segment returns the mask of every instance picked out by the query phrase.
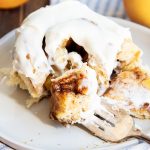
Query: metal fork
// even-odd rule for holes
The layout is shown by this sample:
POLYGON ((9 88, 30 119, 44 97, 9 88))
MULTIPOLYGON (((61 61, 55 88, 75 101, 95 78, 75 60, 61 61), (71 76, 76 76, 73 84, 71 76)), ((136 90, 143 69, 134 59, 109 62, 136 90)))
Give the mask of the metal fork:
POLYGON ((100 105, 105 109, 101 109, 102 107, 96 110, 92 117, 85 119, 82 123, 82 125, 88 129, 90 131, 96 136, 104 140, 105 141, 117 143, 124 141, 131 138, 135 138, 140 139, 147 142, 148 143, 150 143, 150 137, 141 132, 140 130, 135 128, 134 121, 132 117, 124 110, 122 109, 117 109, 115 111, 111 105, 105 102, 100 105))

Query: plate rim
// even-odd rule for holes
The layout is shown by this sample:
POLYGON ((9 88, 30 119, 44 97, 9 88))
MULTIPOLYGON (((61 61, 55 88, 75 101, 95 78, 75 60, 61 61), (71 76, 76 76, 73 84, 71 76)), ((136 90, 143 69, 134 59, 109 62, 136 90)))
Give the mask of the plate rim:
MULTIPOLYGON (((147 27, 137 23, 130 20, 126 20, 121 18, 113 17, 107 17, 109 18, 113 20, 113 21, 117 23, 120 22, 130 24, 128 25, 133 26, 142 30, 144 30, 144 32, 148 32, 150 35, 150 28, 147 27)), ((128 27, 127 26, 127 28, 128 28, 128 27)), ((130 27, 129 26, 129 28, 130 28, 130 27)))
MULTIPOLYGON (((29 150, 43 150, 41 149, 40 149, 36 147, 31 146, 27 144, 24 144, 11 138, 12 137, 6 137, 8 136, 4 135, 0 132, 0 141, 4 144, 8 145, 8 146, 16 149, 29 150)), ((150 35, 150 28, 144 26, 130 21, 131 20, 125 20, 120 18, 112 17, 107 17, 109 18, 116 22, 117 23, 122 22, 120 23, 126 24, 130 27, 128 28, 134 27, 132 28, 136 28, 138 29, 143 31, 141 32, 148 32, 150 35)), ((98 149, 104 149, 108 148, 108 149, 112 148, 110 149, 115 149, 122 148, 126 146, 130 146, 136 144, 140 143, 139 142, 139 140, 135 139, 128 141, 114 145, 113 144, 111 145, 106 146, 99 148, 95 148, 95 150, 98 149)), ((13 29, 2 37, 0 39, 0 46, 4 44, 6 42, 12 37, 16 34, 15 33, 16 29, 13 29)))
POLYGON ((10 31, 0 38, 0 46, 3 44, 12 37, 14 37, 16 33, 17 28, 14 29, 10 31))

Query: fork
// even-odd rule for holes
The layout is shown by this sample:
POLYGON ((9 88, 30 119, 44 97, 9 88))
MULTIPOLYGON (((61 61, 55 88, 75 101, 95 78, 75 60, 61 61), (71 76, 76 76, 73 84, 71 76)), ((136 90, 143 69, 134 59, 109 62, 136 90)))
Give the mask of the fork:
POLYGON ((81 124, 90 131, 96 136, 104 140, 104 141, 116 143, 122 142, 126 140, 131 138, 135 138, 140 139, 148 143, 150 143, 150 137, 146 135, 140 130, 136 128, 135 127, 134 121, 133 119, 125 110, 121 109, 113 109, 112 105, 105 102, 104 102, 100 104, 102 106, 97 109, 96 110, 90 119, 86 118, 81 124))

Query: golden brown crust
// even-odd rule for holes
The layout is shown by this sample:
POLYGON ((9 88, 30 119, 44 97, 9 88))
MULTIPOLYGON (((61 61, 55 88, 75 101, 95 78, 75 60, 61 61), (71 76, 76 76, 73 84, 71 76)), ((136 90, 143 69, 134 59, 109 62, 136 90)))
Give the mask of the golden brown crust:
POLYGON ((72 92, 54 92, 56 93, 52 94, 52 97, 50 105, 51 106, 50 111, 50 118, 56 120, 57 120, 62 123, 72 124, 76 122, 81 119, 81 112, 83 112, 87 111, 88 107, 88 96, 84 95, 79 95, 81 94, 76 95, 72 92))
MULTIPOLYGON (((39 98, 39 100, 41 96, 45 94, 44 91, 44 89, 38 88, 38 85, 37 88, 34 87, 29 78, 26 77, 22 74, 20 74, 16 72, 12 72, 10 75, 10 80, 11 84, 16 85, 18 85, 21 89, 28 90, 28 91, 33 98, 39 98)), ((39 87, 41 87, 40 85, 39 87)))
POLYGON ((122 70, 122 71, 125 70, 132 69, 139 65, 139 64, 141 57, 141 50, 135 45, 131 39, 126 39, 122 45, 121 50, 119 51, 117 55, 117 59, 120 64, 117 69, 122 70))
POLYGON ((149 104, 145 104, 147 103, 143 104, 144 105, 140 108, 138 109, 133 108, 135 109, 131 109, 131 115, 137 118, 142 119, 150 119, 150 111, 149 104))
POLYGON ((85 78, 86 81, 86 72, 83 71, 83 70, 79 70, 77 71, 72 73, 64 76, 61 78, 54 80, 51 81, 51 89, 52 97, 50 107, 51 105, 50 112, 50 117, 53 119, 57 120, 62 123, 72 124, 79 121, 81 118, 81 113, 82 113, 88 110, 89 102, 90 100, 88 94, 87 96, 88 88, 85 86, 80 86, 82 82, 85 78))
POLYGON ((85 75, 81 73, 77 74, 76 73, 72 74, 55 82, 56 81, 52 82, 51 86, 52 88, 52 93, 58 92, 62 93, 60 92, 64 93, 65 91, 66 93, 68 92, 72 92, 78 94, 85 94, 87 91, 87 87, 85 87, 79 88, 80 82, 82 82, 82 81, 85 77, 85 75))

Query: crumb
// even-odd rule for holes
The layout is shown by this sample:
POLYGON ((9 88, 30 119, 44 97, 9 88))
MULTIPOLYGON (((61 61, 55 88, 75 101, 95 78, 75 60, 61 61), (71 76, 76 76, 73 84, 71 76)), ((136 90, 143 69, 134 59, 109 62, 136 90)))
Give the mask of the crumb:
POLYGON ((33 139, 30 139, 30 142, 33 142, 33 139))
POLYGON ((26 59, 30 60, 28 59, 30 59, 30 54, 29 53, 26 55, 26 59))
POLYGON ((33 73, 37 72, 36 71, 35 67, 33 70, 33 73))

